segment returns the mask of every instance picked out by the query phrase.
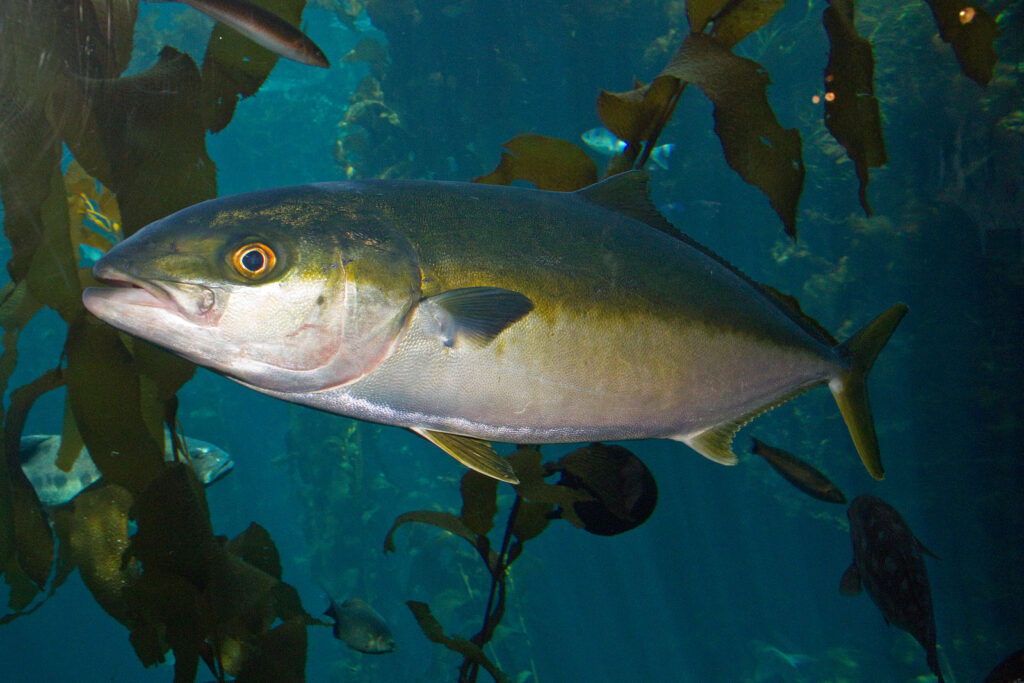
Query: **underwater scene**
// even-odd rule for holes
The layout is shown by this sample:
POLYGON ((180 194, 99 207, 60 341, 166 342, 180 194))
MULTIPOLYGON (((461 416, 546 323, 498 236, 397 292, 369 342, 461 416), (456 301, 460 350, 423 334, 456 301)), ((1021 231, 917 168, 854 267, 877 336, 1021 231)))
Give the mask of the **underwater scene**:
POLYGON ((0 294, 0 430, 7 467, 0 467, 0 651, 4 681, 205 681, 796 682, 1024 682, 1024 6, 1012 0, 582 0, 518 2, 459 0, 0 0, 0 249, 6 268, 0 294))

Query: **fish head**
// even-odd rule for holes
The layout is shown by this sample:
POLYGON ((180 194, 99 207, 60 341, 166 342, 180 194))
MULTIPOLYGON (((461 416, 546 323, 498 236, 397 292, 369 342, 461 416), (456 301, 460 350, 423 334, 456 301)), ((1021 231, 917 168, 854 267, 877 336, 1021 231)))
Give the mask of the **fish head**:
POLYGON ((589 147, 595 151, 607 155, 612 155, 620 152, 625 149, 626 143, 620 140, 610 131, 606 128, 602 127, 595 127, 584 132, 581 136, 582 141, 589 147))
POLYGON ((377 654, 393 653, 396 649, 396 644, 390 632, 385 634, 375 634, 370 641, 370 651, 377 654))
POLYGON ((190 462, 198 478, 204 485, 208 486, 227 474, 234 468, 234 462, 230 455, 220 447, 208 442, 190 438, 187 442, 190 462))
POLYGON ((224 197, 192 206, 149 225, 108 252, 92 267, 95 278, 113 287, 87 289, 82 295, 86 308, 99 319, 254 388, 283 393, 318 391, 350 383, 370 372, 391 352, 419 296, 420 274, 414 251, 402 235, 371 215, 355 214, 341 205, 344 195, 311 185, 224 197))
POLYGON ((851 536, 857 539, 867 539, 869 535, 869 530, 885 504, 880 498, 866 494, 855 497, 848 507, 847 514, 850 525, 851 536))

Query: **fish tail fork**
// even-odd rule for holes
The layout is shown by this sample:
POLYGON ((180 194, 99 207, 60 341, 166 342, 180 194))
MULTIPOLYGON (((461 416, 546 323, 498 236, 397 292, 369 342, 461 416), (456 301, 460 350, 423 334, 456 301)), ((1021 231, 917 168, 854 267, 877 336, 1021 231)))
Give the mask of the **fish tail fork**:
POLYGON ((909 308, 904 304, 900 303, 892 306, 846 341, 836 347, 837 354, 847 364, 849 369, 829 382, 829 387, 833 394, 861 459, 871 476, 879 480, 884 477, 884 469, 881 462, 878 443, 871 413, 866 384, 867 376, 878 354, 884 346, 909 308))

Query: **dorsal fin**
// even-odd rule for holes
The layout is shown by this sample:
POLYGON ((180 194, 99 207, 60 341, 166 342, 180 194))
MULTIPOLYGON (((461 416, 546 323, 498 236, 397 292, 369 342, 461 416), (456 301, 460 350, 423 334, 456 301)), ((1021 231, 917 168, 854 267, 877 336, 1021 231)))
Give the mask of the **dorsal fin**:
POLYGON ((640 170, 633 170, 615 175, 577 191, 575 194, 589 202, 618 213, 623 214, 679 239, 684 239, 684 235, 662 215, 651 201, 649 195, 649 174, 640 170))
POLYGON ((821 341, 830 346, 835 346, 839 343, 830 332, 811 316, 804 312, 798 300, 793 296, 780 291, 769 285, 758 283, 762 290, 789 309, 792 318, 806 330, 821 341))

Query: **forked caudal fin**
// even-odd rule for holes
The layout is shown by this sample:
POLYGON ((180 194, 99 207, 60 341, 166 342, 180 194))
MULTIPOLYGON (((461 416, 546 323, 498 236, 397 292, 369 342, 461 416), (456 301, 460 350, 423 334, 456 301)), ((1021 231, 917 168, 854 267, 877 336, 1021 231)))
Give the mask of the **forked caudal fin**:
MULTIPOLYGON (((882 479, 884 474, 866 390, 866 377, 875 359, 909 308, 901 303, 891 307, 845 342, 834 347, 835 354, 849 367, 847 371, 829 381, 829 385, 863 463, 870 474, 877 479, 882 479)), ((766 405, 760 406, 750 413, 695 433, 681 434, 668 437, 685 443, 705 457, 724 465, 734 465, 739 461, 731 449, 732 439, 741 427, 758 416, 788 401, 811 387, 805 386, 766 405)))
POLYGON ((829 387, 834 396, 862 462, 872 477, 881 480, 884 475, 877 438, 872 419, 866 384, 867 375, 876 358, 909 308, 901 303, 889 308, 845 342, 836 347, 836 352, 849 366, 849 371, 829 381, 829 387))

